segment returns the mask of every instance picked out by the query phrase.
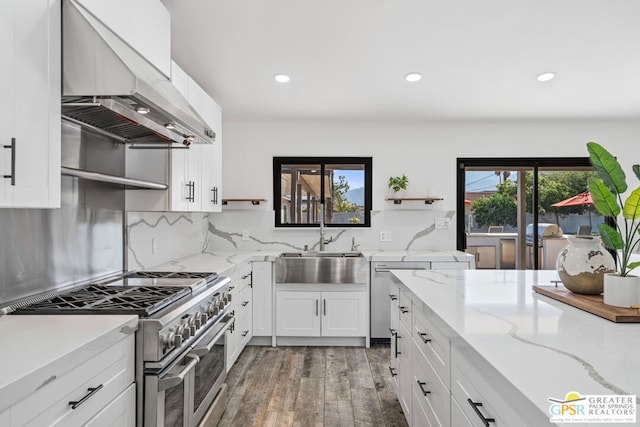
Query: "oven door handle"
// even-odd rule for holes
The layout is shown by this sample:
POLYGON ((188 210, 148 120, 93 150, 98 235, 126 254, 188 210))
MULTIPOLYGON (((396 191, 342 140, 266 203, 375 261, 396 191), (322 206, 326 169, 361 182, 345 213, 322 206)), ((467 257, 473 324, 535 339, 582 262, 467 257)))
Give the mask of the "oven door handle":
POLYGON ((226 321, 221 330, 206 344, 202 346, 193 348, 189 353, 189 355, 194 355, 194 357, 198 357, 203 356, 209 353, 217 341, 222 337, 235 321, 235 316, 228 316, 226 321))
POLYGON ((178 374, 174 375, 167 376, 158 380, 158 390, 159 392, 176 386, 183 382, 186 376, 200 361, 199 357, 189 354, 184 357, 191 359, 178 374))

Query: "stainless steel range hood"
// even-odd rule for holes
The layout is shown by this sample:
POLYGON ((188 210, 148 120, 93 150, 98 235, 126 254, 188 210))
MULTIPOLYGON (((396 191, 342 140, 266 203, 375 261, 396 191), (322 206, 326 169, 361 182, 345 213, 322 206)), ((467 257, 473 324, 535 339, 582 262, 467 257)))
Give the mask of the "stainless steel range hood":
POLYGON ((181 144, 200 143, 212 143, 215 139, 214 133, 167 77, 88 11, 73 0, 63 0, 63 50, 62 113, 64 118, 102 131, 124 142, 149 142, 170 141, 181 144))

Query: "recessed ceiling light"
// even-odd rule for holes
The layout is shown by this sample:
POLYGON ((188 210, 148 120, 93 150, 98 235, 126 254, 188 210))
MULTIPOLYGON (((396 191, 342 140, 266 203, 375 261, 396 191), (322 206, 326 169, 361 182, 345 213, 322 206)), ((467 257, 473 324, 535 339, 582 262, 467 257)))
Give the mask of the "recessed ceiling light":
POLYGON ((141 114, 148 114, 150 111, 150 109, 145 107, 138 107, 134 110, 137 112, 141 114))
POLYGON ((175 124, 170 122, 164 125, 166 129, 170 129, 171 130, 176 129, 175 124))
POLYGON ((537 76, 537 80, 541 82, 546 82, 551 80, 555 77, 555 73, 553 72, 545 72, 537 76))
POLYGON ((405 80, 409 82, 416 82, 420 80, 421 80, 422 76, 420 73, 414 72, 412 72, 405 75, 405 80))
POLYGON ((286 74, 276 74, 274 77, 275 81, 281 83, 288 83, 290 80, 290 76, 286 74))

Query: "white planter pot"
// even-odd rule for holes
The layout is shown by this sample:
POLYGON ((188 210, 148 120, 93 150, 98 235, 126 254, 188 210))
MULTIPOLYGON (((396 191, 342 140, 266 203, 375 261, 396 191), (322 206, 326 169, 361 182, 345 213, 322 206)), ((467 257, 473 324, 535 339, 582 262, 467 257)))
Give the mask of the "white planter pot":
POLYGON ((608 305, 627 308, 633 305, 640 305, 640 277, 632 276, 621 277, 616 273, 605 274, 604 281, 604 303, 608 305))

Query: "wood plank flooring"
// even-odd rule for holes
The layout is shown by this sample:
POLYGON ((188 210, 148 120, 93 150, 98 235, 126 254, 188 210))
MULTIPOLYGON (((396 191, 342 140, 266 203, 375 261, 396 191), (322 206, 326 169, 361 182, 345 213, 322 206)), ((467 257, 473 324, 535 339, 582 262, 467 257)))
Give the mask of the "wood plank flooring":
POLYGON ((407 426, 402 410, 393 390, 388 365, 389 345, 377 344, 368 349, 356 347, 279 347, 247 346, 227 376, 229 399, 218 427, 237 426, 301 427, 322 426, 332 427, 365 426, 379 426, 400 427, 407 426))

